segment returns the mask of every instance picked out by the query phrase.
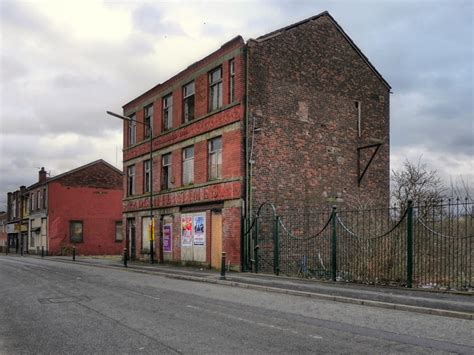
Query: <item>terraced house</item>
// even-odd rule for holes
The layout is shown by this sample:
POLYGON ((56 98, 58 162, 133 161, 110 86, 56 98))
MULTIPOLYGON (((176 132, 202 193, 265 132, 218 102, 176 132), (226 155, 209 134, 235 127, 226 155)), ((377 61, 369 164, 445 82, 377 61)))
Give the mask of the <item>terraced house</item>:
POLYGON ((222 45, 219 49, 124 105, 123 112, 130 120, 124 122, 124 217, 128 249, 132 258, 148 256, 150 244, 148 231, 152 215, 158 228, 153 230, 155 258, 176 262, 192 262, 219 268, 220 252, 225 251, 231 267, 238 269, 243 265, 245 237, 242 220, 251 216, 261 203, 269 200, 280 210, 339 204, 351 205, 374 202, 387 205, 389 196, 389 85, 328 12, 313 17, 246 42, 239 36, 222 45))
POLYGON ((38 181, 28 187, 22 186, 18 191, 8 194, 8 210, 9 220, 7 224, 10 252, 22 250, 26 253, 37 254, 56 255, 71 253, 73 246, 78 254, 93 255, 120 254, 122 250, 122 225, 121 218, 122 172, 101 159, 49 178, 45 169, 41 168, 38 175, 38 181))

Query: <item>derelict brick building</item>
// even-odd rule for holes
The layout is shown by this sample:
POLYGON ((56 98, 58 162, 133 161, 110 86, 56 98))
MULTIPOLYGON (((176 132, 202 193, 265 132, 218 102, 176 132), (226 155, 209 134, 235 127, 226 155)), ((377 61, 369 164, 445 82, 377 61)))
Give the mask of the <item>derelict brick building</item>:
POLYGON ((242 218, 250 216, 259 205, 266 201, 272 202, 278 210, 330 205, 337 203, 353 206, 363 204, 387 204, 389 197, 389 97, 390 87, 373 66, 331 16, 325 12, 316 16, 245 43, 240 36, 168 80, 146 92, 124 106, 124 115, 142 123, 151 122, 153 127, 153 163, 149 162, 150 134, 146 126, 133 121, 124 123, 124 221, 126 225, 127 243, 132 257, 147 255, 149 246, 147 227, 150 223, 149 188, 153 188, 153 215, 160 227, 155 230, 156 258, 176 262, 196 262, 219 268, 220 251, 225 251, 231 266, 239 268, 241 264, 242 218), (150 182, 150 165, 153 165, 153 183, 150 182))

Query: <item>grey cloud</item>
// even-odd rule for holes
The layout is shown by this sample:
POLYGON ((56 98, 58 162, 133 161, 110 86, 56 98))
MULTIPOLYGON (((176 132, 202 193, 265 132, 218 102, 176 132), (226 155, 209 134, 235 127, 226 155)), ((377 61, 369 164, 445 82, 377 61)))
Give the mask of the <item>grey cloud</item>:
POLYGON ((2 53, 0 60, 0 76, 3 80, 7 81, 16 80, 24 77, 28 75, 30 71, 26 65, 16 58, 15 59, 2 53))
POLYGON ((183 35, 184 33, 182 29, 178 23, 164 20, 161 11, 157 6, 153 6, 149 4, 146 4, 141 6, 134 11, 132 15, 135 27, 144 32, 152 34, 156 36, 160 36, 183 35))
POLYGON ((48 23, 45 19, 40 17, 28 8, 28 2, 9 1, 7 0, 0 2, 0 22, 16 27, 22 30, 22 31, 27 30, 34 32, 38 31, 42 32, 46 31, 49 27, 48 23))

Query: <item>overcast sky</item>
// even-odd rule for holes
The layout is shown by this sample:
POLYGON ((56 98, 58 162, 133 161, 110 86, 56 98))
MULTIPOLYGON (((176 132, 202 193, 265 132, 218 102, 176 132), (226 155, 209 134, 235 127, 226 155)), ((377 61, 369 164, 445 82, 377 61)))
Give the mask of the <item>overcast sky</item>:
POLYGON ((391 85, 391 169, 397 169, 406 158, 415 161, 420 157, 433 169, 437 169, 445 181, 461 178, 474 184, 473 80, 473 1, 452 0, 406 1, 221 1, 90 1, 86 0, 36 1, 0 1, 0 210, 5 209, 6 193, 37 181, 38 169, 42 166, 55 175, 100 158, 104 159, 121 169, 122 122, 105 115, 106 109, 121 113, 121 106, 148 89, 172 76, 239 33, 246 40, 328 10, 391 85))

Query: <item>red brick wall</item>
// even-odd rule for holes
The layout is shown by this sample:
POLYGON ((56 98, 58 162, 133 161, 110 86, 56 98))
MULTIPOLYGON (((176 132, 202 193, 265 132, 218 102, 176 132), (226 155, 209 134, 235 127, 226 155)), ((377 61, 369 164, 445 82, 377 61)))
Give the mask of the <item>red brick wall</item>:
POLYGON ((223 223, 222 238, 223 245, 221 250, 227 253, 226 258, 227 262, 230 262, 231 266, 236 266, 240 269, 241 261, 241 209, 236 207, 231 208, 224 208, 222 211, 222 219, 223 223))
MULTIPOLYGON (((170 213, 161 209, 175 206, 169 201, 176 201, 181 207, 202 202, 221 202, 227 199, 235 199, 243 196, 244 157, 242 127, 231 131, 224 129, 222 134, 223 150, 222 178, 241 180, 215 184, 182 190, 182 142, 193 137, 207 135, 204 139, 194 142, 194 185, 205 184, 208 180, 208 139, 217 136, 213 131, 240 122, 243 127, 244 111, 244 75, 243 40, 238 38, 161 85, 142 95, 132 102, 123 107, 126 115, 137 111, 137 120, 143 120, 143 107, 149 104, 152 97, 154 104, 154 131, 153 150, 158 153, 153 162, 153 183, 155 216, 170 213), (222 65, 223 108, 210 115, 208 111, 209 91, 208 72, 222 65), (195 84, 195 120, 185 125, 182 120, 182 86, 194 78, 195 84), (172 156, 173 189, 161 191, 161 156, 170 151, 172 156), (173 129, 163 132, 162 100, 163 96, 169 94, 171 86, 173 97, 173 129), (233 55, 228 54, 235 51, 235 98, 233 103, 229 103, 229 61, 233 55), (195 199, 202 195, 205 200, 195 199)), ((143 194, 143 161, 149 158, 149 141, 143 141, 143 134, 136 133, 138 144, 131 147, 124 146, 124 172, 128 165, 135 164, 136 170, 136 196, 126 197, 124 204, 124 211, 129 216, 135 215, 136 221, 137 251, 141 245, 141 215, 149 208, 148 197, 143 194)), ((223 213, 223 225, 233 224, 225 229, 223 240, 232 264, 240 266, 240 208, 223 213)), ((181 261, 180 214, 174 208, 173 239, 173 261, 181 261)), ((210 211, 204 206, 202 211, 206 211, 207 228, 206 243, 206 264, 211 262, 211 230, 210 211)), ((124 126, 126 136, 127 126, 124 126)), ((126 187, 126 178, 123 185, 126 187)))
MULTIPOLYGON (((254 208, 264 201, 271 201, 279 207, 301 207, 334 205, 337 197, 352 206, 361 203, 387 204, 389 195, 389 90, 360 57, 327 15, 300 25, 259 43, 253 41, 249 45, 249 102, 250 128, 253 120, 258 131, 254 134, 252 191, 254 208), (375 139, 383 141, 383 145, 359 187, 357 181, 357 147, 372 143, 375 139), (362 101, 362 138, 357 137, 357 111, 355 101, 362 101)), ((362 164, 368 160, 366 155, 362 164)))
POLYGON ((122 190, 122 174, 117 170, 101 162, 99 162, 84 168, 80 168, 79 170, 68 174, 60 178, 61 185, 72 187, 84 187, 108 189, 113 189, 122 190))
POLYGON ((122 221, 122 214, 121 205, 122 193, 121 189, 111 189, 64 186, 58 181, 48 183, 48 232, 49 254, 59 254, 61 247, 70 247, 75 246, 78 254, 92 255, 115 254, 121 253, 123 247, 121 242, 115 242, 115 222, 122 221), (83 221, 83 243, 70 243, 70 221, 83 221))

